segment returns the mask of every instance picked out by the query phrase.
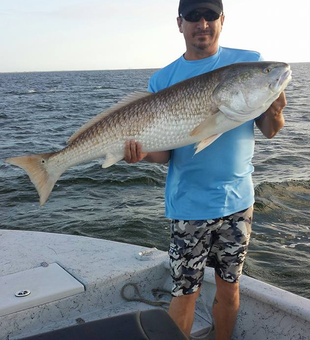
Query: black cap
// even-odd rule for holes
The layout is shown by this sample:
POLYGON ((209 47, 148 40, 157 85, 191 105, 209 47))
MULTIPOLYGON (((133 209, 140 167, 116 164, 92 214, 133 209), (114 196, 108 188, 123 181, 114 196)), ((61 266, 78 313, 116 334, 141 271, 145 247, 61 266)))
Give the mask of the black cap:
POLYGON ((190 12, 193 10, 200 8, 206 8, 211 10, 219 14, 220 15, 223 11, 223 7, 222 0, 180 0, 178 13, 179 11, 179 16, 185 16, 190 12))

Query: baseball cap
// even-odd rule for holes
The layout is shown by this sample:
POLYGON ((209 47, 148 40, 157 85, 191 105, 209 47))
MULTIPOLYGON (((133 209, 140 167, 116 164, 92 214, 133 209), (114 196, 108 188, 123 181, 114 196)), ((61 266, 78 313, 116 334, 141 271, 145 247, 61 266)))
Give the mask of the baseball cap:
POLYGON ((223 11, 223 7, 222 0, 204 0, 206 1, 200 0, 180 0, 178 12, 179 12, 179 16, 182 15, 183 17, 193 10, 200 8, 206 8, 211 10, 215 12, 220 15, 223 11))

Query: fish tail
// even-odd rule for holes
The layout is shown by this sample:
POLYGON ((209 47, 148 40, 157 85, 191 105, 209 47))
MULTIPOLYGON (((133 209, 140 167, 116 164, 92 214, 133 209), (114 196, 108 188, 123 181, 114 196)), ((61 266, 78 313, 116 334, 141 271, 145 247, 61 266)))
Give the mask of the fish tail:
POLYGON ((47 153, 43 154, 24 156, 5 159, 6 162, 16 166, 20 167, 26 171, 31 181, 34 185, 40 197, 40 206, 43 206, 47 200, 55 184, 63 172, 60 168, 53 168, 49 163, 49 158, 56 153, 47 153))

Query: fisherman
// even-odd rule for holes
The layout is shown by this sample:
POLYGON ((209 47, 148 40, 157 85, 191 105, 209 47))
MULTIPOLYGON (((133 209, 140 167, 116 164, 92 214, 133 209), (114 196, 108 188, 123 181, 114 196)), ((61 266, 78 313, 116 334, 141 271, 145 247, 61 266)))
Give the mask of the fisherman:
MULTIPOLYGON (((254 150, 254 121, 250 121, 224 134, 204 150, 194 156, 194 145, 168 151, 143 154, 141 144, 132 140, 125 143, 125 162, 135 163, 143 159, 149 162, 169 163, 165 194, 166 216, 172 220, 171 229, 171 243, 169 251, 171 272, 173 280, 172 299, 169 310, 170 315, 188 337, 192 328, 196 300, 199 295, 205 265, 215 268, 216 292, 213 305, 213 312, 216 340, 227 340, 231 338, 239 307, 239 281, 250 238, 254 199, 254 190, 251 175, 253 168, 251 161, 254 150)), ((211 71, 220 67, 239 62, 261 61, 262 57, 258 52, 223 47, 219 46, 219 39, 225 19, 222 0, 180 0, 177 21, 179 31, 183 34, 187 50, 180 58, 154 74, 149 81, 148 91, 156 92, 183 80, 211 71)), ((255 120, 255 124, 267 138, 272 138, 284 125, 284 118, 282 112, 286 104, 286 96, 282 92, 279 97, 262 116, 255 120)))

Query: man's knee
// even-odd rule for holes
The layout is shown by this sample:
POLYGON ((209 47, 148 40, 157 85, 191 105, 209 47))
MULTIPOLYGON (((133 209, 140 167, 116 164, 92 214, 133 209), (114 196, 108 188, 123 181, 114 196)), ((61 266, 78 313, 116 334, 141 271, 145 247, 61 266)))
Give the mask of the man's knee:
POLYGON ((195 292, 190 294, 186 294, 179 296, 173 297, 172 300, 177 301, 180 303, 184 303, 184 304, 196 302, 197 299, 199 295, 201 288, 201 287, 195 292))
POLYGON ((224 302, 227 306, 231 305, 232 306, 239 307, 239 283, 237 282, 233 283, 229 282, 227 282, 222 279, 216 274, 216 284, 217 288, 216 295, 215 299, 219 302, 224 302))

